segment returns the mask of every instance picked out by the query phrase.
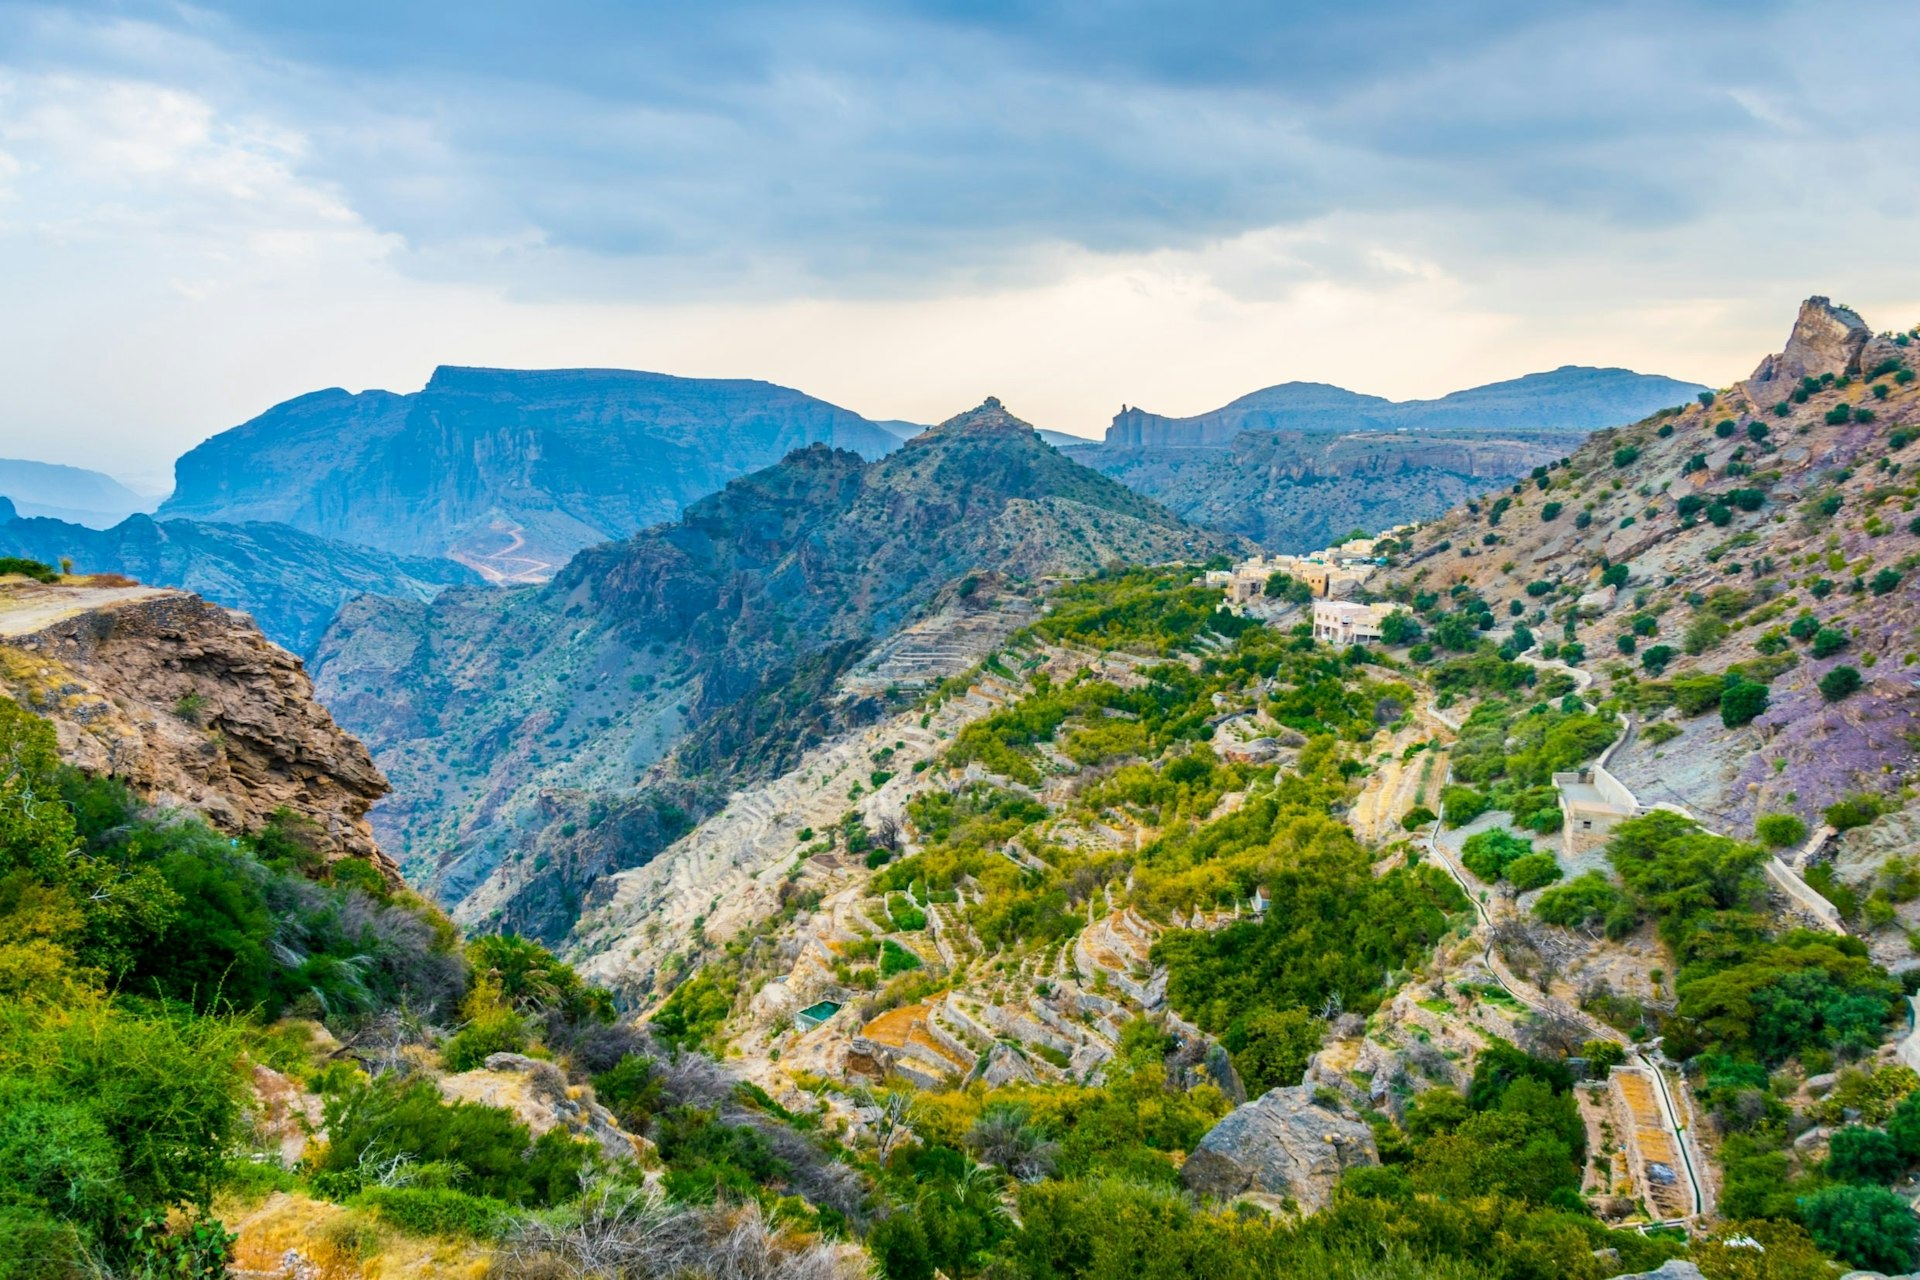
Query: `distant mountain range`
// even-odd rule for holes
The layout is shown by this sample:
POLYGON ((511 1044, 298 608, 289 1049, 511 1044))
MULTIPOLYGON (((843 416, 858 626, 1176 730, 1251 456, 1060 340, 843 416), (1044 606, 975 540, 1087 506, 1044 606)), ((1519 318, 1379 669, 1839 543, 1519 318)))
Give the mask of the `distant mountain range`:
POLYGON ((532 371, 441 367, 421 392, 323 390, 287 402, 190 450, 176 464, 176 489, 159 514, 220 522, 269 521, 395 553, 456 558, 497 582, 541 580, 579 549, 676 518, 688 504, 800 447, 821 442, 872 458, 896 448, 905 424, 882 425, 792 389, 758 381, 679 378, 655 373, 587 369, 532 371))
POLYGON ((1190 527, 1145 498, 1063 456, 993 400, 922 434, 876 462, 817 443, 694 504, 679 521, 582 552, 548 584, 505 591, 448 590, 428 605, 363 599, 346 609, 315 655, 316 677, 329 708, 371 746, 397 791, 377 816, 385 843, 463 919, 556 939, 565 934, 595 878, 647 860, 737 781, 777 767, 847 722, 832 695, 836 680, 887 636, 963 585, 1089 573, 1113 561, 1197 560, 1236 548, 1233 540, 1190 527))
POLYGON ((18 459, 0 459, 0 494, 10 499, 18 514, 30 517, 46 517, 104 529, 135 513, 152 510, 159 498, 141 495, 106 474, 77 467, 18 459))
POLYGON ((297 654, 309 654, 339 607, 352 597, 366 592, 417 599, 427 599, 447 585, 480 583, 480 575, 452 561, 399 556, 309 535, 284 525, 255 522, 233 525, 132 516, 110 529, 100 530, 54 519, 21 517, 7 499, 0 497, 0 554, 29 557, 57 567, 64 558, 80 573, 115 572, 151 585, 179 587, 250 614, 268 638, 297 654))
POLYGON ((1699 385, 1623 369, 1564 366, 1559 369, 1454 392, 1435 399, 1397 402, 1321 383, 1291 382, 1255 391, 1213 411, 1186 418, 1166 417, 1135 407, 1116 414, 1103 442, 1110 447, 1225 447, 1242 431, 1348 432, 1365 430, 1467 432, 1555 431, 1585 433, 1639 419, 1660 408, 1679 404, 1706 388, 1699 385))
POLYGON ((1626 370, 1569 366, 1427 400, 1396 402, 1319 383, 1291 382, 1252 393, 1216 410, 1189 418, 1170 418, 1129 407, 1116 415, 1103 443, 1067 446, 1068 454, 1163 503, 1190 521, 1249 537, 1272 549, 1296 552, 1317 548, 1339 534, 1436 516, 1457 502, 1563 456, 1588 432, 1642 418, 1649 412, 1689 400, 1704 387, 1626 370))

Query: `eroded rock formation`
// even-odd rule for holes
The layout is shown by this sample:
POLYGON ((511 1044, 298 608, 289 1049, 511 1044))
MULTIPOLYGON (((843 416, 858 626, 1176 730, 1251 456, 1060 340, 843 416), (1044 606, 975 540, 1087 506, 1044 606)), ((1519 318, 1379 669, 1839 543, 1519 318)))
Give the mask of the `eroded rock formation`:
POLYGON ((1183 1179, 1194 1192, 1224 1198, 1255 1193, 1291 1201, 1302 1212, 1315 1212, 1329 1204, 1334 1187, 1347 1169, 1379 1163, 1373 1132, 1364 1121, 1315 1100, 1314 1091, 1306 1086, 1273 1089, 1256 1101, 1236 1108, 1208 1133, 1183 1166, 1183 1179))
POLYGON ((377 846, 365 814, 388 787, 364 746, 339 728, 317 700, 300 660, 267 640, 251 620, 186 593, 145 588, 42 587, 37 585, 0 591, 0 689, 54 724, 63 757, 88 773, 117 777, 150 803, 194 811, 222 831, 238 834, 258 829, 283 807, 315 823, 327 859, 364 856, 397 880, 396 867, 377 846))

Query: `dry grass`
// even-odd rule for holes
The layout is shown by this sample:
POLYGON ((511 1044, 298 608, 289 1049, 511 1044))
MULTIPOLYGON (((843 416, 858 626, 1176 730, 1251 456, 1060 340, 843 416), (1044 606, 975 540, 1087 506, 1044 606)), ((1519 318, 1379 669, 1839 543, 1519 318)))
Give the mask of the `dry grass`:
POLYGON ((474 1242, 409 1237, 379 1223, 372 1215, 296 1193, 278 1192, 250 1211, 227 1208, 222 1215, 236 1234, 234 1275, 276 1280, 290 1275, 288 1252, 296 1252, 309 1268, 298 1273, 305 1280, 482 1280, 493 1258, 489 1249, 474 1242))
POLYGON ((563 1222, 530 1222, 500 1248, 487 1280, 707 1280, 871 1280, 872 1267, 859 1249, 789 1232, 768 1221, 756 1203, 702 1210, 670 1205, 659 1194, 626 1190, 603 1193, 583 1205, 577 1218, 563 1222))

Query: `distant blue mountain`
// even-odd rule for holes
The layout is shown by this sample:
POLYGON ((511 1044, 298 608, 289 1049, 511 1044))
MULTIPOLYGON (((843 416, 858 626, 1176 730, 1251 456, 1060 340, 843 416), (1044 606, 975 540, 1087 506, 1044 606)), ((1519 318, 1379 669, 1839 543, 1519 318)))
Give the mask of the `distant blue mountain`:
POLYGON ((1373 430, 1534 432, 1547 431, 1585 433, 1638 420, 1659 409, 1683 403, 1705 388, 1693 383, 1616 368, 1567 367, 1455 392, 1435 399, 1397 402, 1321 383, 1291 382, 1255 391, 1211 412, 1184 418, 1169 417, 1130 407, 1115 416, 1103 442, 1110 447, 1225 447, 1242 431, 1348 432, 1373 430))
POLYGON ((589 369, 534 371, 441 367, 420 393, 319 391, 287 402, 194 448, 176 463, 176 489, 159 514, 219 522, 268 521, 397 553, 452 557, 499 581, 543 579, 579 549, 677 518, 688 504, 807 445, 824 442, 874 459, 899 446, 903 424, 885 426, 792 389, 760 381, 680 378, 656 373, 589 369))
POLYGON ((20 515, 47 517, 74 522, 96 528, 106 528, 136 512, 151 510, 158 500, 141 495, 111 477, 99 472, 71 466, 19 459, 0 459, 0 492, 8 496, 20 515))

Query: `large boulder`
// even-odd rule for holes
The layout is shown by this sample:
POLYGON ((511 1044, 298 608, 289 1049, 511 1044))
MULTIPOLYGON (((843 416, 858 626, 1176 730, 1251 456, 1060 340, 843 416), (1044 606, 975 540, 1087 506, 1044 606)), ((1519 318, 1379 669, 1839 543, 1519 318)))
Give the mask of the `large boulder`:
POLYGON ((485 1059, 483 1068, 443 1077, 438 1082, 442 1094, 450 1101, 467 1101, 508 1109, 537 1137, 558 1126, 575 1137, 595 1141, 610 1159, 634 1159, 645 1141, 623 1131, 612 1113, 596 1101, 589 1090, 570 1088, 563 1073, 552 1063, 513 1053, 494 1053, 485 1059))
POLYGON ((1373 1133, 1366 1123, 1332 1105, 1322 1105, 1307 1086, 1273 1089, 1258 1100, 1236 1108, 1207 1134, 1183 1166, 1183 1177, 1188 1187, 1199 1193, 1228 1199, 1248 1192, 1289 1200, 1305 1214, 1325 1208, 1340 1177, 1349 1168, 1379 1163, 1373 1133))
POLYGON ((1827 297, 1814 296, 1803 303, 1785 349, 1764 359, 1746 383, 1749 397, 1757 407, 1784 397, 1803 376, 1859 374, 1861 352, 1873 335, 1861 316, 1847 308, 1833 305, 1827 297))

